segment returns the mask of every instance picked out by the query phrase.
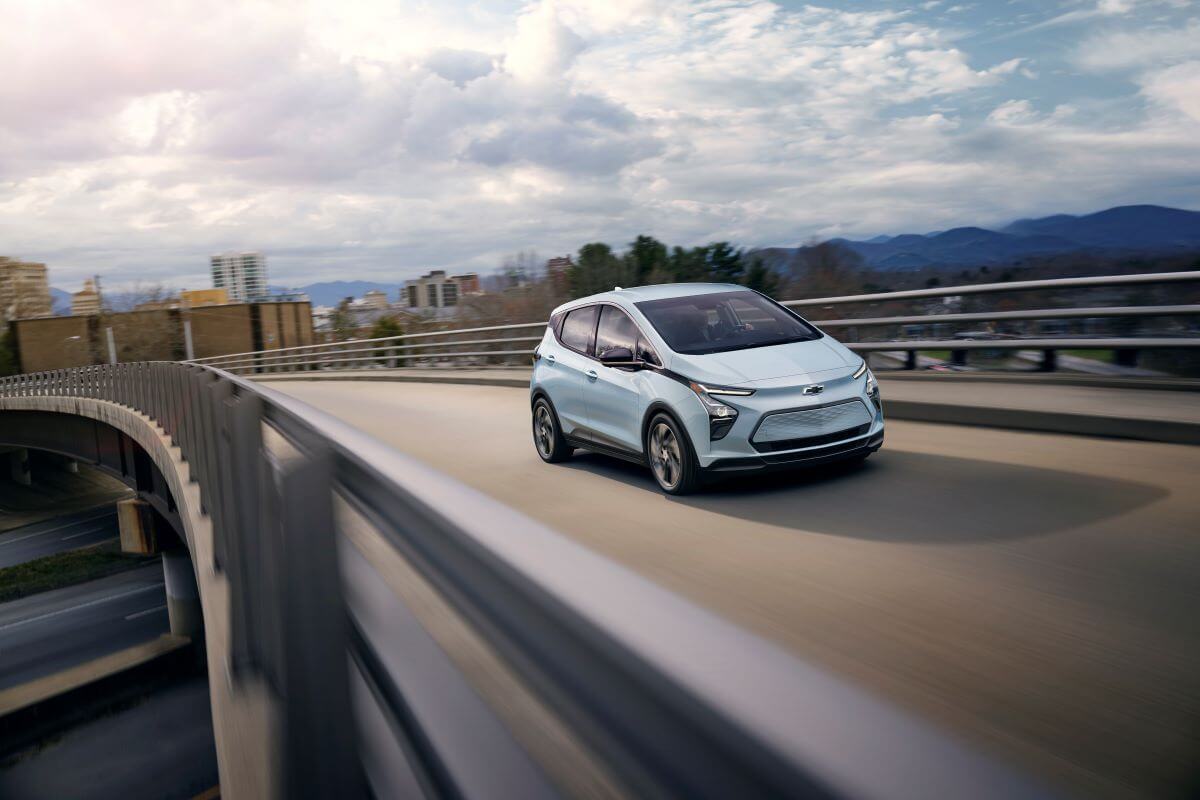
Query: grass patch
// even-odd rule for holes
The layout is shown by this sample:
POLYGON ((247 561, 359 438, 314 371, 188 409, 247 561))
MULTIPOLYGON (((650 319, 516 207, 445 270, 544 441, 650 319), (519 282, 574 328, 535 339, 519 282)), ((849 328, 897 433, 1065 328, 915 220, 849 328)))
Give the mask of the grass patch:
POLYGON ((1111 350, 1066 349, 1059 352, 1062 354, 1092 360, 1105 363, 1113 363, 1115 353, 1111 350))
POLYGON ((138 567, 153 562, 159 556, 139 556, 121 552, 119 542, 108 542, 103 544, 48 556, 20 564, 0 569, 0 602, 5 602, 38 593, 81 583, 138 567))

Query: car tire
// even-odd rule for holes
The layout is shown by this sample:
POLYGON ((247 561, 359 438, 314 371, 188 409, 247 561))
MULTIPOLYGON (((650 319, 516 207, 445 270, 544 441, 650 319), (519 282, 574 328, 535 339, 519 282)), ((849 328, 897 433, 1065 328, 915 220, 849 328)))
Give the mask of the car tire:
POLYGON ((661 413, 653 417, 647 427, 645 450, 652 473, 662 492, 672 495, 685 495, 695 492, 700 486, 700 470, 689 439, 680 425, 669 415, 661 413))
POLYGON ((557 415, 553 407, 545 397, 539 397, 534 404, 532 411, 532 430, 535 447, 542 460, 548 463, 557 463, 567 460, 573 453, 573 448, 568 444, 563 436, 557 415))

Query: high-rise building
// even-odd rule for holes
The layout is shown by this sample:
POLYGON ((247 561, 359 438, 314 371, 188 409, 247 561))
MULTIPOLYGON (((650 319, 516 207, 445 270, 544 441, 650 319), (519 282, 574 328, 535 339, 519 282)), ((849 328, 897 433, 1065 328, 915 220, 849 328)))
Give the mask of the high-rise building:
POLYGON ((46 264, 20 261, 0 256, 0 316, 8 320, 23 318, 50 316, 53 312, 48 282, 46 264))
POLYGON ((72 316, 93 315, 99 314, 101 309, 100 294, 96 287, 93 279, 85 279, 82 290, 72 294, 71 305, 71 312, 72 316))
POLYGON ((260 252, 230 252, 211 256, 213 287, 226 289, 230 301, 242 302, 264 298, 267 294, 267 271, 265 255, 260 252))
POLYGON ((386 309, 390 306, 385 292, 373 289, 366 292, 362 299, 362 305, 367 308, 372 309, 386 309))
POLYGON ((454 276, 447 276, 444 270, 434 270, 419 278, 406 281, 402 301, 408 307, 414 309, 434 309, 449 308, 457 306, 462 297, 466 295, 479 293, 479 279, 477 274, 471 273, 454 276))

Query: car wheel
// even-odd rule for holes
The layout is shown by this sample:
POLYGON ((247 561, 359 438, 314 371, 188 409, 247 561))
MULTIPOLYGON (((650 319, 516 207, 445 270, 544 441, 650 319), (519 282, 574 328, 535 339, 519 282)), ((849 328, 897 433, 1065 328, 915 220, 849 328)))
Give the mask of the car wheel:
POLYGON ((573 454, 573 448, 568 445, 562 435, 555 411, 545 398, 539 398, 534 405, 532 417, 533 435, 536 450, 541 458, 548 463, 558 463, 567 459, 573 454))
POLYGON ((689 441, 678 424, 666 414, 659 414, 653 418, 647 430, 646 451, 651 470, 661 489, 667 494, 682 495, 692 493, 699 487, 699 469, 689 441))

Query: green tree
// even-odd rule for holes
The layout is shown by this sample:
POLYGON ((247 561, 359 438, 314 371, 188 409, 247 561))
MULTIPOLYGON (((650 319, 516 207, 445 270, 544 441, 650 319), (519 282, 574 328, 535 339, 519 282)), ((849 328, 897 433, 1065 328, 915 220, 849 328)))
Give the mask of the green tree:
POLYGON ((705 280, 707 276, 707 267, 706 262, 707 248, 699 247, 687 249, 677 246, 672 249, 668 267, 671 278, 674 282, 689 282, 705 280))
POLYGON ((630 271, 626 262, 615 255, 609 245, 602 243, 590 243, 581 247, 576 261, 568 271, 568 282, 572 297, 579 297, 610 290, 619 285, 630 285, 630 271))
POLYGON ((652 276, 660 276, 668 273, 668 251, 666 245, 651 236, 639 235, 630 245, 625 257, 629 273, 635 285, 643 285, 652 281, 652 276))
POLYGON ((374 324, 370 333, 370 338, 382 338, 403 335, 404 331, 403 327, 398 318, 394 315, 390 315, 379 318, 374 324))
POLYGON ((736 249, 728 242, 721 241, 712 243, 705 248, 704 258, 706 267, 707 277, 715 282, 736 283, 740 281, 745 271, 741 250, 736 249))
POLYGON ((781 282, 778 275, 766 266, 762 258, 756 257, 751 260, 750 266, 746 271, 742 281, 745 286, 771 297, 776 297, 780 294, 781 282))

